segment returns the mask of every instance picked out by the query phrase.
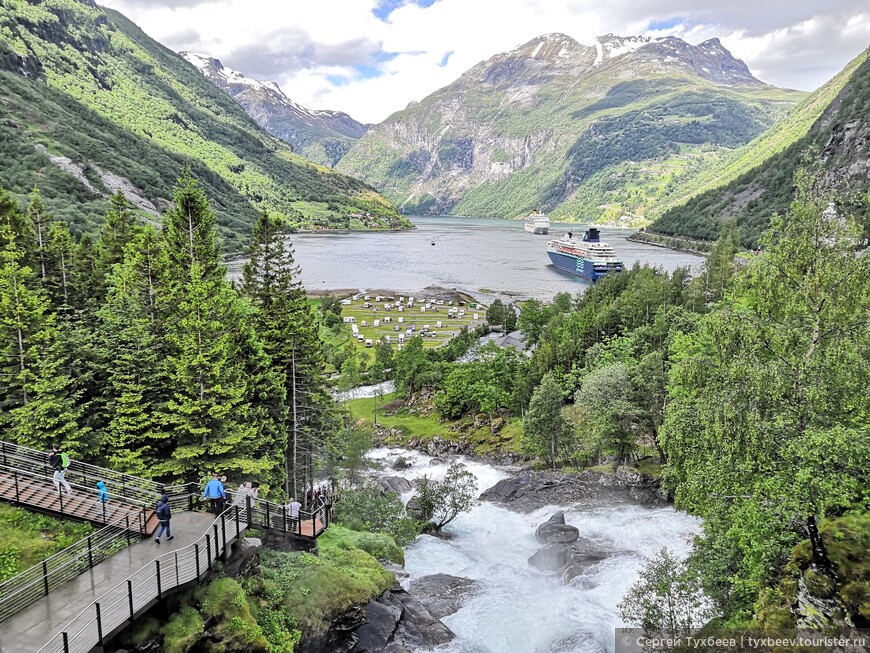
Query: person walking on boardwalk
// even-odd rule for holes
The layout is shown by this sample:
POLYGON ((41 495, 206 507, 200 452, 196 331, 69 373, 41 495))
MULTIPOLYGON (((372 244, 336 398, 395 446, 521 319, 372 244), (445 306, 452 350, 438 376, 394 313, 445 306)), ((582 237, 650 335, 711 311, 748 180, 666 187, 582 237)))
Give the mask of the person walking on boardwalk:
POLYGON ((170 527, 171 513, 168 496, 165 493, 158 502, 156 512, 159 523, 157 534, 155 538, 155 543, 160 544, 160 539, 164 532, 167 534, 167 541, 172 540, 174 536, 171 533, 170 527))
POLYGON ((290 503, 286 507, 291 523, 291 530, 295 532, 299 530, 299 519, 301 504, 295 498, 291 498, 290 503))
POLYGON ((109 494, 104 481, 98 481, 96 485, 98 489, 97 509, 104 522, 111 514, 111 510, 108 509, 109 494))
POLYGON ((61 492, 61 485, 64 489, 64 493, 69 497, 72 493, 72 489, 69 483, 65 479, 65 470, 60 466, 55 468, 53 476, 53 482, 59 495, 61 492))
POLYGON ((60 449, 57 445, 53 445, 51 450, 49 453, 49 459, 48 463, 50 468, 53 470, 60 468, 62 468, 61 461, 62 463, 60 449))
POLYGON ((218 473, 214 473, 212 479, 207 484, 203 493, 203 497, 209 499, 211 511, 216 515, 220 514, 219 508, 226 499, 226 496, 223 485, 220 481, 218 473))

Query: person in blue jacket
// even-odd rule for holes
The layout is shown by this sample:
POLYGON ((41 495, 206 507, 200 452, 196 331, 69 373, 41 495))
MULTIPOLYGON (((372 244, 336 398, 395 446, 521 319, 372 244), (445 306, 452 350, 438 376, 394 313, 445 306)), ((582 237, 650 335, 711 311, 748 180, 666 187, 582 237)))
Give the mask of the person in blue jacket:
POLYGON ((104 481, 98 481, 96 485, 98 489, 97 508, 104 521, 111 513, 108 507, 109 494, 104 481))
POLYGON ((168 496, 165 493, 158 502, 156 511, 159 524, 158 530, 155 539, 156 544, 160 544, 160 539, 164 532, 167 534, 167 541, 172 540, 174 536, 171 533, 170 527, 171 513, 168 496))
POLYGON ((226 494, 223 485, 219 479, 219 474, 214 473, 212 479, 207 484, 203 493, 203 497, 209 499, 211 511, 216 515, 219 515, 222 507, 226 499, 226 494))

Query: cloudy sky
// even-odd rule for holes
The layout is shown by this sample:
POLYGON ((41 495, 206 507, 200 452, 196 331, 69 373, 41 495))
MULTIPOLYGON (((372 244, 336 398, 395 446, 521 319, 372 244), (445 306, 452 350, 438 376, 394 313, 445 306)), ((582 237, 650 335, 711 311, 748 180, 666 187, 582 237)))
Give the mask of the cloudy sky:
POLYGON ((257 79, 277 81, 288 96, 308 108, 341 110, 364 122, 376 122, 455 79, 476 63, 548 32, 563 32, 583 43, 592 43, 595 35, 678 35, 693 44, 715 36, 736 56, 743 59, 758 78, 778 86, 814 90, 870 44, 870 4, 865 0, 98 0, 130 17, 151 36, 175 51, 189 50, 217 57, 226 65, 257 79))

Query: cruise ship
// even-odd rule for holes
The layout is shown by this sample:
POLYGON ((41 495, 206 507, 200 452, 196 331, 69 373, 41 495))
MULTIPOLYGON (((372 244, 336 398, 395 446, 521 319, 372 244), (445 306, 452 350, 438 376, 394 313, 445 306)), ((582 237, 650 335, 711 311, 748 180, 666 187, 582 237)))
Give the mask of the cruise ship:
POLYGON ((609 273, 615 273, 623 270, 623 263, 617 257, 612 247, 600 241, 600 234, 597 228, 589 228, 584 234, 582 241, 575 240, 569 231, 567 237, 555 238, 547 243, 547 253, 554 266, 561 270, 574 274, 593 281, 609 273))
POLYGON ((550 222, 549 218, 544 214, 534 210, 525 220, 525 231, 534 234, 547 234, 549 230, 550 222))

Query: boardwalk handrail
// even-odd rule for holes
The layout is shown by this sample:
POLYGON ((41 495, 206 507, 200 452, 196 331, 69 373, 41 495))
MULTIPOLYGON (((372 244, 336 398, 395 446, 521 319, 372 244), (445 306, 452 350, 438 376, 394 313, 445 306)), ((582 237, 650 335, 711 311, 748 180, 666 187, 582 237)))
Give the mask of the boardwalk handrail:
POLYGON ((253 499, 247 495, 236 492, 226 491, 228 499, 234 505, 241 505, 246 513, 243 517, 249 526, 256 528, 264 528, 268 530, 278 530, 305 539, 315 539, 327 529, 330 523, 330 506, 323 502, 310 511, 299 510, 299 516, 295 520, 289 516, 288 509, 285 505, 263 499, 253 499), (307 523, 311 523, 312 535, 304 534, 302 526, 307 523))
POLYGON ((16 504, 33 508, 47 510, 55 514, 82 519, 81 515, 66 511, 66 506, 71 504, 85 496, 89 497, 93 502, 95 510, 100 506, 100 511, 95 519, 87 520, 105 524, 109 523, 106 517, 119 509, 129 512, 129 507, 134 506, 141 511, 146 522, 149 504, 138 502, 113 492, 105 492, 109 499, 105 504, 99 500, 100 492, 96 487, 89 487, 74 483, 68 484, 78 492, 70 497, 61 492, 57 492, 58 506, 49 508, 40 504, 22 499, 25 491, 34 487, 23 482, 35 480, 46 485, 46 489, 51 491, 53 495, 55 491, 51 485, 51 480, 44 477, 40 472, 23 469, 0 464, 0 473, 4 473, 12 477, 14 493, 6 496, 0 491, 0 498, 10 501, 16 504))
POLYGON ((243 511, 239 505, 233 505, 218 516, 206 531, 197 541, 178 550, 159 556, 104 593, 72 619, 64 628, 40 649, 38 653, 87 653, 96 646, 101 646, 114 633, 133 621, 136 616, 174 589, 200 579, 226 551, 229 543, 239 537, 244 521, 243 511))
MULTIPOLYGON (((95 485, 97 481, 102 481, 119 494, 138 503, 154 503, 163 494, 186 494, 188 486, 170 486, 150 480, 71 459, 69 467, 65 471, 66 480, 86 487, 95 485)), ((51 480, 54 472, 48 464, 48 453, 6 441, 0 441, 0 465, 27 471, 38 474, 44 479, 51 480)))
POLYGON ((141 536, 146 535, 146 521, 144 513, 140 510, 134 510, 112 519, 104 528, 84 538, 3 582, 0 586, 0 623, 48 594, 52 591, 120 550, 131 543, 135 531, 141 536))

